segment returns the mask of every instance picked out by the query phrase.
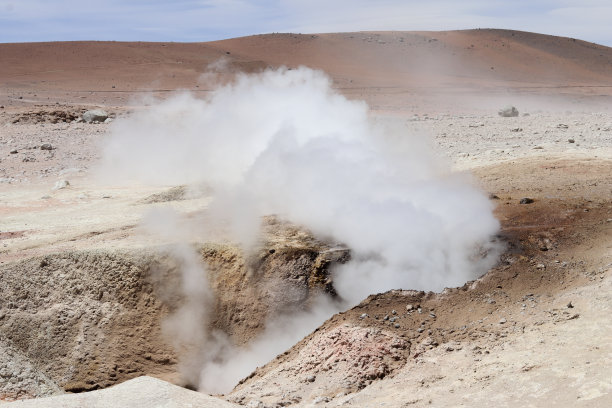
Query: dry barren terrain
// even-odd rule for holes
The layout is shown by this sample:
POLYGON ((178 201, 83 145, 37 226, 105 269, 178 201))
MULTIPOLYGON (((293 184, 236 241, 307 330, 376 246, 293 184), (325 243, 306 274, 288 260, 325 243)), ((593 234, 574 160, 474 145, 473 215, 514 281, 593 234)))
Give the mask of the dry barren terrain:
POLYGON ((0 400, 19 406, 386 406, 602 407, 612 405, 612 321, 609 316, 612 298, 612 49, 574 39, 503 30, 471 30, 452 32, 403 32, 263 35, 206 43, 129 43, 99 42, 0 44, 0 400), (197 331, 214 327, 242 348, 263 332, 271 316, 310 307, 320 295, 335 297, 333 267, 349 261, 351 249, 273 216, 266 217, 257 248, 247 251, 231 240, 222 227, 212 232, 189 227, 206 218, 211 192, 182 186, 127 185, 95 181, 91 175, 114 123, 150 108, 150 96, 164 99, 180 88, 203 98, 239 72, 251 73, 282 65, 293 68, 303 65, 327 72, 335 90, 352 99, 366 100, 372 119, 420 136, 454 173, 463 173, 488 195, 501 228, 495 239, 504 246, 498 262, 485 275, 439 293, 400 289, 373 294, 356 306, 336 314, 290 348, 279 350, 227 394, 208 397, 142 375, 197 389, 183 356, 197 365, 204 352, 191 346, 197 331), (190 246, 207 267, 212 297, 203 292, 185 290, 187 259, 176 255, 177 237, 146 232, 142 227, 144 214, 167 209, 181 214, 190 246), (179 346, 163 331, 166 318, 182 313, 192 303, 213 313, 188 317, 195 328, 179 346), (95 106, 111 114, 107 123, 83 123, 81 114, 95 106), (502 117, 496 112, 508 104, 518 107, 518 116, 502 117))

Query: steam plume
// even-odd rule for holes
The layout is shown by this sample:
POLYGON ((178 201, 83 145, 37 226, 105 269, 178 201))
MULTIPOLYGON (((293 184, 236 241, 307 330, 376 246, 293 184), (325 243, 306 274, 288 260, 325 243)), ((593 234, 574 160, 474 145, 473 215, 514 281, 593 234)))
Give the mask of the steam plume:
MULTIPOLYGON (((334 283, 338 293, 349 305, 358 302, 371 293, 400 288, 436 290, 459 284, 484 272, 495 260, 495 250, 489 239, 498 229, 489 200, 464 176, 450 174, 435 158, 422 137, 376 124, 369 116, 366 103, 349 100, 332 90, 330 79, 320 72, 302 68, 270 70, 256 75, 238 77, 235 82, 222 86, 205 99, 198 99, 187 93, 179 94, 125 120, 117 122, 105 152, 104 173, 140 182, 171 184, 204 183, 216 192, 209 211, 216 219, 228 220, 239 241, 248 246, 253 244, 263 215, 278 214, 295 223, 306 226, 317 235, 333 238, 351 248, 353 261, 335 269, 334 283)), ((285 338, 264 354, 257 347, 286 330, 277 330, 283 322, 278 322, 245 351, 228 350, 229 345, 219 333, 206 346, 217 358, 203 364, 202 386, 205 391, 225 392, 258 364, 265 362, 248 356, 272 357, 299 338, 285 338)), ((291 333, 303 336, 336 309, 321 302, 321 307, 301 319, 294 317, 286 322, 308 321, 309 325, 291 333)))

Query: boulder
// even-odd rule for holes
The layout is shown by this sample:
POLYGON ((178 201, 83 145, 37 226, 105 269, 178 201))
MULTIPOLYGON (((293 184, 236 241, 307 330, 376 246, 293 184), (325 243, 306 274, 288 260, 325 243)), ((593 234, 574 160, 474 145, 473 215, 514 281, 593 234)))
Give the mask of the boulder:
POLYGON ((516 107, 512 106, 508 106, 498 111, 499 116, 504 117, 515 117, 519 116, 519 112, 516 107))
POLYGON ((53 190, 58 190, 62 189, 67 188, 70 184, 68 180, 60 180, 58 181, 57 181, 52 189, 53 190))
POLYGON ((108 113, 103 110, 99 109, 94 109, 96 110, 89 110, 85 112, 82 116, 82 118, 85 122, 90 123, 95 121, 96 122, 103 122, 109 117, 108 113))

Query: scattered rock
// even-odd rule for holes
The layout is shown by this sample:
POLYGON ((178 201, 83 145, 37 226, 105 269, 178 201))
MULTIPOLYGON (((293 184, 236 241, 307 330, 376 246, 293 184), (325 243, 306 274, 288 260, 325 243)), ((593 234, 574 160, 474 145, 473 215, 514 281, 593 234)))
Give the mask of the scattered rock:
POLYGON ((544 269, 547 267, 543 264, 541 263, 536 265, 536 269, 544 269))
POLYGON ((558 124, 556 127, 559 129, 568 129, 569 127, 568 125, 564 124, 558 124))
POLYGON ((568 143, 575 143, 575 140, 573 138, 569 138, 568 141, 568 143))
POLYGON ((187 190, 186 186, 177 186, 163 192, 153 194, 139 201, 139 203, 146 204, 175 201, 186 200, 187 190))
POLYGON ((506 318, 502 318, 499 320, 499 324, 504 324, 508 321, 507 320, 506 318))
POLYGON ((364 313, 360 316, 360 319, 363 319, 368 317, 368 314, 364 313))
POLYGON ((529 204, 534 203, 534 200, 532 198, 524 197, 519 202, 519 204, 529 204))
POLYGON ((532 149, 537 150, 542 150, 544 149, 543 146, 536 146, 532 149))
POLYGON ((574 308, 574 307, 571 301, 567 304, 567 308, 574 308))
POLYGON ((85 122, 90 123, 95 121, 98 122, 104 122, 108 117, 108 113, 103 110, 99 109, 94 109, 96 110, 89 110, 85 112, 82 116, 82 118, 85 122))
POLYGON ((306 381, 309 382, 314 382, 316 380, 316 376, 312 375, 314 376, 311 376, 307 377, 306 381))
POLYGON ((17 154, 18 152, 18 150, 14 149, 10 151, 10 154, 17 154))
POLYGON ((408 311, 412 311, 414 307, 412 304, 408 304, 406 307, 407 312, 408 311))
POLYGON ((330 402, 330 401, 329 397, 323 396, 321 396, 314 399, 313 402, 314 405, 324 403, 330 402))
POLYGON ((520 114, 516 107, 512 106, 508 106, 498 111, 498 115, 502 117, 516 117, 520 114))
POLYGON ((509 130, 512 132, 522 132, 523 130, 522 128, 518 127, 517 128, 513 128, 509 130))
POLYGON ((49 151, 54 149, 52 145, 48 143, 45 143, 40 146, 41 151, 42 150, 49 150, 49 151))
POLYGON ((70 185, 69 181, 65 180, 61 180, 56 182, 53 188, 53 190, 56 190, 63 189, 69 186, 70 185))
POLYGON ((104 124, 108 124, 112 122, 113 120, 112 118, 108 118, 103 121, 104 124))
POLYGON ((80 112, 73 110, 51 110, 41 109, 43 110, 27 111, 16 116, 12 123, 32 124, 41 123, 51 123, 55 124, 60 122, 69 123, 80 116, 80 112))
POLYGON ((426 337, 421 343, 422 346, 432 346, 434 347, 438 345, 438 343, 431 337, 426 337))

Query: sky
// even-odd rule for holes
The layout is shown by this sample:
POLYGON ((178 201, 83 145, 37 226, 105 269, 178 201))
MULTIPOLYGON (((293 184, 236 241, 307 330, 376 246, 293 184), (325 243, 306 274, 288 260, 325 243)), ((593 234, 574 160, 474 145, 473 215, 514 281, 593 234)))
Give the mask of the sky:
POLYGON ((484 0, 265 0, 179 0, 173 1, 151 0, 0 0, 0 42, 62 41, 77 40, 166 41, 186 42, 209 41, 249 35, 277 32, 310 33, 387 30, 440 30, 482 28, 505 28, 571 37, 612 46, 612 0, 516 0, 512 1, 484 0))

